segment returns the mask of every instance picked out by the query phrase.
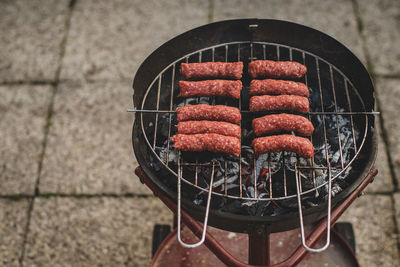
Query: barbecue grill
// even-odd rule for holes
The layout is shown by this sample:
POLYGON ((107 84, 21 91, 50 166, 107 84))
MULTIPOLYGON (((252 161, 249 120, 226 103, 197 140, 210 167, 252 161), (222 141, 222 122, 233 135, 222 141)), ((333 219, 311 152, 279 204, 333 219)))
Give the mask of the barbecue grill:
MULTIPOLYGON (((207 225, 233 232, 249 234, 249 263, 259 265, 268 263, 268 234, 300 228, 302 245, 309 251, 322 251, 328 247, 331 235, 330 227, 345 209, 372 179, 376 172, 371 172, 377 149, 377 144, 374 126, 374 89, 368 73, 360 61, 344 46, 330 36, 302 25, 276 20, 243 19, 212 23, 186 32, 169 41, 153 52, 141 65, 135 77, 133 102, 136 114, 132 135, 134 151, 140 166, 135 172, 177 215, 177 226, 176 234, 180 243, 187 247, 194 247, 206 241, 207 246, 215 248, 206 233, 207 225), (309 160, 302 159, 290 152, 272 153, 255 157, 250 144, 254 136, 251 130, 251 119, 263 114, 248 112, 250 78, 247 72, 247 64, 251 61, 260 59, 296 61, 306 65, 309 70, 302 81, 310 88, 310 111, 307 115, 317 129, 310 139, 315 148, 315 157, 309 160), (242 153, 238 158, 205 152, 197 153, 179 152, 174 149, 171 137, 175 132, 176 117, 175 110, 179 106, 199 103, 218 104, 238 107, 242 113, 242 153), (206 62, 210 61, 229 62, 244 61, 243 90, 240 100, 230 100, 220 97, 201 97, 186 99, 178 97, 178 81, 183 79, 178 71, 181 62, 206 62), (195 244, 186 244, 181 237, 181 219, 202 239, 195 244), (306 242, 305 226, 315 223, 326 218, 315 230, 306 242), (310 248, 325 231, 327 235, 326 242, 317 249, 310 248), (203 222, 203 230, 199 225, 192 218, 203 222)), ((233 265, 234 261, 224 258, 222 250, 216 255, 227 264, 233 265)), ((334 243, 336 238, 335 232, 332 236, 334 243)))

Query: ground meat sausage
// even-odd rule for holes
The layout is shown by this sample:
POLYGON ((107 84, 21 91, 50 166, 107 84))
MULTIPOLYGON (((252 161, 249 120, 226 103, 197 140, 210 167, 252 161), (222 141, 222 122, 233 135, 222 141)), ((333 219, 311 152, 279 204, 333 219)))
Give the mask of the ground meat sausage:
POLYGON ((178 122, 184 121, 199 120, 221 121, 232 122, 230 123, 240 124, 241 118, 241 114, 238 108, 222 105, 215 105, 200 104, 196 105, 193 105, 180 107, 176 110, 177 114, 177 118, 178 122))
POLYGON ((234 137, 221 135, 213 133, 206 134, 192 134, 194 135, 177 134, 172 137, 172 140, 176 149, 183 151, 204 151, 219 152, 229 154, 236 156, 240 156, 241 148, 240 139, 234 137))
POLYGON ((226 122, 216 121, 185 121, 183 122, 179 122, 177 126, 178 132, 180 134, 195 134, 214 133, 226 136, 231 136, 239 138, 241 137, 241 129, 238 125, 226 122))
POLYGON ((296 111, 296 112, 305 113, 309 112, 309 102, 308 98, 299 96, 291 95, 281 95, 277 96, 263 95, 261 96, 254 96, 250 98, 250 111, 254 112, 259 111, 287 110, 296 111))
POLYGON ((276 135, 270 136, 257 138, 253 140, 253 146, 255 154, 258 155, 271 152, 277 152, 286 151, 293 152, 304 158, 310 158, 314 156, 314 149, 312 143, 306 138, 290 135, 276 135))
POLYGON ((266 76, 278 78, 301 78, 307 71, 306 66, 297 62, 291 61, 281 61, 261 60, 257 60, 249 63, 248 67, 248 71, 251 77, 253 78, 266 76))
POLYGON ((314 129, 313 125, 310 120, 302 116, 290 114, 279 114, 267 115, 259 118, 253 119, 252 124, 255 135, 258 136, 265 134, 273 133, 277 133, 283 131, 293 131, 298 134, 305 136, 309 136, 313 133, 314 129))
POLYGON ((307 86, 303 83, 291 81, 281 80, 267 79, 262 80, 252 80, 250 84, 249 94, 252 95, 296 95, 300 96, 309 97, 309 90, 307 86))
POLYGON ((203 63, 181 63, 180 70, 182 75, 187 79, 195 78, 214 77, 214 78, 221 77, 232 78, 237 79, 241 79, 243 70, 243 62, 207 62, 203 63))
POLYGON ((190 97, 213 96, 221 96, 230 97, 234 98, 239 99, 242 88, 242 81, 220 80, 206 80, 204 81, 179 81, 180 95, 182 97, 190 97))

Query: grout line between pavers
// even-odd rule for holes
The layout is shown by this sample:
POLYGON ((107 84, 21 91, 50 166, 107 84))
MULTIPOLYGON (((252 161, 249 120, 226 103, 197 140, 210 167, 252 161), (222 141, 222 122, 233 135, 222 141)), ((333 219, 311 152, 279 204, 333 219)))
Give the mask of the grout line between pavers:
MULTIPOLYGON (((394 225, 394 232, 397 237, 397 250, 400 255, 400 241, 399 226, 396 217, 396 205, 394 197, 394 193, 398 191, 398 182, 396 176, 392 159, 389 148, 389 144, 387 131, 385 130, 384 123, 383 113, 380 107, 382 106, 379 100, 379 92, 375 91, 377 105, 378 109, 381 113, 380 118, 380 125, 379 125, 385 146, 385 150, 387 157, 391 176, 394 187, 394 191, 390 194, 392 205, 392 218, 394 225)), ((365 36, 363 32, 364 31, 364 27, 359 7, 357 0, 352 0, 353 11, 357 24, 358 32, 362 42, 362 48, 364 52, 366 59, 367 64, 367 68, 371 75, 373 80, 377 77, 382 77, 378 74, 375 74, 374 68, 369 52, 367 45, 365 36)), ((396 74, 393 78, 398 78, 396 74)))
POLYGON ((85 79, 68 79, 70 78, 60 79, 58 83, 58 84, 65 83, 80 83, 91 84, 102 83, 113 82, 113 83, 117 82, 121 82, 131 84, 133 84, 133 80, 132 78, 122 77, 118 79, 85 79))
MULTIPOLYGON (((392 196, 394 192, 392 191, 378 191, 374 192, 364 192, 363 194, 367 195, 376 196, 392 196)), ((379 173, 378 174, 379 176, 379 173)))
POLYGON ((214 20, 214 0, 209 0, 208 3, 208 18, 207 16, 208 23, 212 23, 214 20))
POLYGON ((60 44, 60 52, 57 69, 55 75, 55 79, 52 83, 52 93, 49 106, 46 118, 46 123, 44 127, 44 135, 42 145, 42 150, 39 158, 38 167, 38 173, 35 184, 35 190, 34 195, 30 201, 27 217, 27 221, 26 225, 23 239, 23 243, 19 260, 19 264, 23 267, 23 263, 25 255, 25 251, 29 232, 32 213, 34 206, 35 197, 39 194, 39 189, 43 160, 44 159, 49 131, 51 124, 51 120, 53 115, 54 101, 58 90, 58 86, 60 79, 60 75, 62 67, 63 60, 65 55, 66 46, 68 39, 71 21, 73 11, 77 0, 70 0, 68 7, 68 12, 67 17, 65 23, 65 32, 62 40, 60 44))
POLYGON ((393 79, 400 79, 400 73, 385 74, 375 73, 374 72, 374 76, 378 78, 393 79))
POLYGON ((54 111, 54 104, 60 82, 60 75, 62 67, 65 54, 66 46, 68 40, 71 21, 73 10, 77 0, 70 0, 69 6, 69 10, 67 18, 65 25, 65 33, 60 45, 60 54, 59 58, 58 65, 55 76, 55 84, 54 84, 50 103, 48 109, 45 128, 43 144, 42 151, 40 157, 38 169, 38 176, 35 185, 35 196, 39 194, 39 189, 42 167, 44 158, 47 145, 47 141, 53 115, 54 111))
POLYGON ((29 234, 30 223, 32 212, 34 205, 34 203, 35 197, 33 196, 28 197, 30 198, 29 205, 27 211, 27 222, 25 226, 23 237, 23 242, 21 252, 21 254, 18 261, 19 261, 19 265, 22 267, 23 265, 23 261, 25 254, 25 247, 26 247, 28 232, 29 234))
MULTIPOLYGON (((375 89, 375 95, 376 95, 375 99, 377 104, 377 107, 380 112, 380 125, 379 123, 380 130, 385 146, 385 152, 387 156, 388 160, 389 168, 392 179, 392 182, 394 186, 394 192, 398 192, 398 183, 396 175, 394 169, 393 161, 389 149, 390 145, 388 139, 388 135, 384 125, 383 111, 381 109, 381 104, 379 98, 379 92, 375 89)), ((366 58, 367 69, 371 76, 374 81, 376 77, 381 77, 375 74, 374 67, 370 55, 366 42, 366 39, 363 32, 364 28, 357 0, 352 0, 354 15, 356 19, 358 32, 362 42, 362 48, 366 58)))
POLYGON ((0 195, 0 199, 18 200, 22 199, 43 198, 57 197, 64 198, 139 198, 144 199, 156 197, 152 194, 139 194, 131 193, 119 194, 111 193, 89 194, 80 194, 58 193, 40 193, 35 195, 21 194, 0 195))
POLYGON ((56 81, 54 80, 17 80, 15 81, 4 81, 0 82, 0 86, 12 86, 29 85, 50 85, 54 86, 56 83, 56 81))
POLYGON ((98 83, 115 82, 132 83, 132 78, 123 77, 119 79, 68 79, 68 78, 53 80, 24 80, 10 81, 6 81, 0 82, 0 86, 10 86, 33 85, 41 85, 46 86, 44 85, 55 86, 64 83, 77 83, 94 84, 98 83))

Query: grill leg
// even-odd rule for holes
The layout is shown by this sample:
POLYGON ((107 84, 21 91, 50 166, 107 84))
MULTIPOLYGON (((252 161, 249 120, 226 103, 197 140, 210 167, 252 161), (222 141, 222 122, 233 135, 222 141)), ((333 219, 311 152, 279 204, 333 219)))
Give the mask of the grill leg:
POLYGON ((249 238, 249 249, 248 260, 249 264, 254 265, 258 265, 262 266, 269 265, 269 231, 263 226, 254 227, 248 234, 249 238))

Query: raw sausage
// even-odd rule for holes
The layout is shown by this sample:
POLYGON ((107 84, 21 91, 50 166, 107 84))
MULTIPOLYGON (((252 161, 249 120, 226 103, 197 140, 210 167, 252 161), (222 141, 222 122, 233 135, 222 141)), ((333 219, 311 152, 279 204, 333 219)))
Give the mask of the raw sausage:
POLYGON ((213 133, 206 134, 192 134, 194 135, 177 134, 172 137, 172 141, 174 142, 174 147, 179 150, 184 151, 203 151, 220 152, 230 154, 236 156, 240 156, 241 148, 240 139, 234 137, 221 135, 213 133))
POLYGON ((253 140, 253 146, 255 154, 258 155, 271 152, 275 152, 288 151, 293 152, 304 158, 310 158, 314 156, 314 149, 312 143, 306 138, 290 135, 276 135, 270 136, 257 138, 253 140))
POLYGON ((180 134, 198 134, 211 133, 215 133, 226 136, 231 136, 239 138, 241 137, 241 129, 238 125, 226 122, 216 121, 186 121, 182 122, 179 122, 177 126, 178 132, 180 134))
POLYGON ((250 111, 254 112, 259 111, 287 110, 296 111, 296 112, 305 113, 309 112, 309 102, 308 98, 292 95, 282 95, 276 96, 265 95, 261 96, 254 96, 250 98, 250 111))
POLYGON ((293 131, 298 134, 305 136, 309 136, 313 133, 314 129, 313 125, 310 120, 302 116, 282 113, 283 114, 278 114, 268 115, 258 118, 253 119, 252 124, 255 135, 259 136, 264 134, 273 133, 277 133, 283 131, 293 131))
POLYGON ((303 83, 291 81, 281 80, 267 79, 262 80, 252 80, 250 84, 249 94, 252 95, 296 95, 300 96, 309 97, 309 90, 307 86, 303 83))
POLYGON ((182 97, 191 97, 212 96, 224 96, 239 99, 242 88, 242 81, 220 80, 206 80, 204 81, 179 81, 180 95, 182 97))
POLYGON ((260 60, 249 62, 248 67, 248 71, 251 77, 255 78, 258 77, 266 76, 278 78, 301 78, 307 71, 306 66, 297 62, 291 61, 282 61, 260 60))
POLYGON ((178 122, 184 121, 197 120, 224 121, 229 122, 237 124, 240 124, 241 118, 241 114, 238 108, 222 105, 215 105, 200 104, 196 105, 193 105, 180 107, 176 110, 177 114, 177 118, 178 122))
POLYGON ((207 62, 203 63, 181 63, 180 70, 182 75, 187 79, 193 78, 214 77, 214 78, 219 77, 224 77, 237 79, 241 79, 243 70, 243 62, 207 62))

